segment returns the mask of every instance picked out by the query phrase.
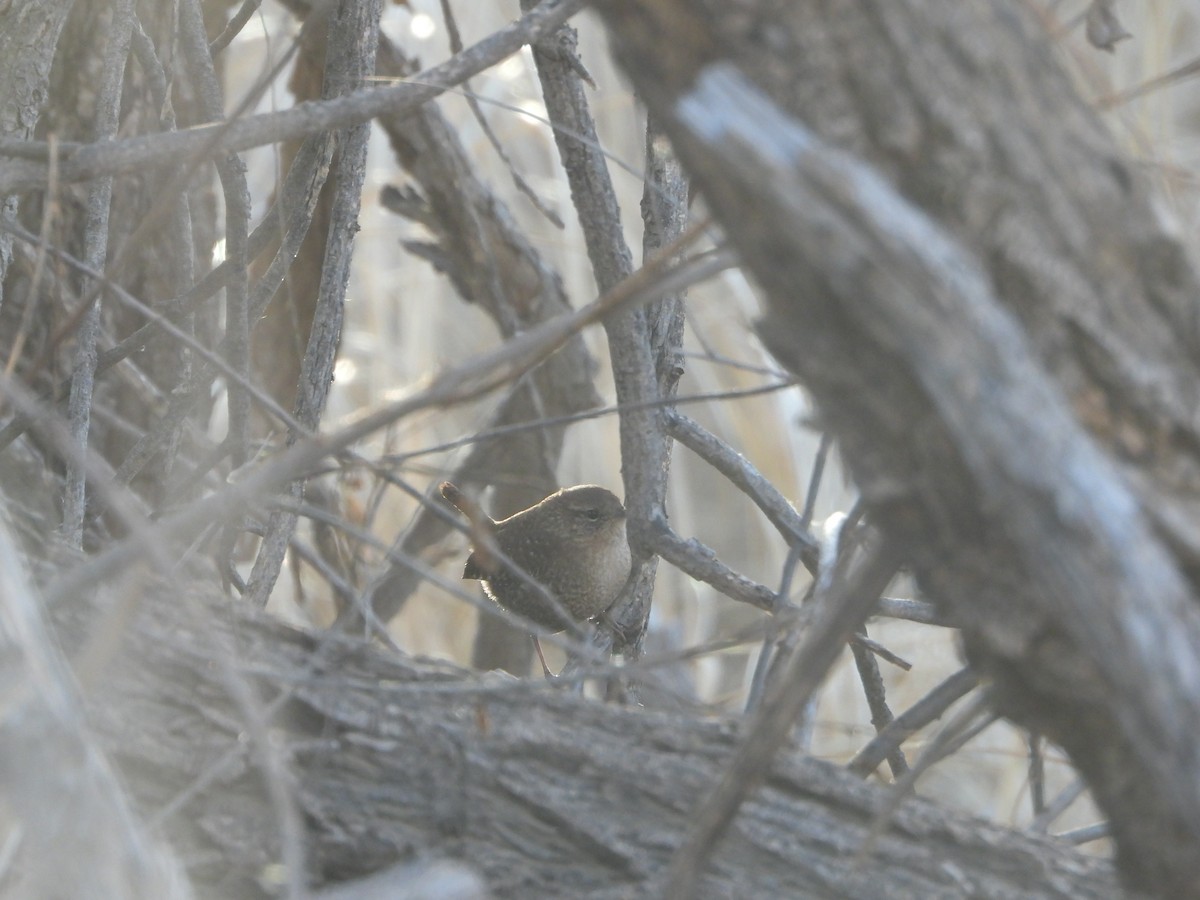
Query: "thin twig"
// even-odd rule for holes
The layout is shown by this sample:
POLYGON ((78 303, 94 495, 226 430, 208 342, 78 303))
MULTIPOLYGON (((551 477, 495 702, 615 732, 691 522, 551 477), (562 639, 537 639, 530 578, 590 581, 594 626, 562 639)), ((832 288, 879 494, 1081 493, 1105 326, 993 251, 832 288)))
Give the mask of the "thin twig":
POLYGON ((1029 754, 1029 780, 1031 807, 1035 819, 1043 813, 1046 807, 1045 788, 1045 763, 1043 751, 1043 738, 1039 733, 1031 731, 1027 735, 1029 754))
POLYGON ((685 415, 672 411, 667 420, 668 430, 672 437, 694 452, 720 472, 755 503, 788 544, 800 547, 802 559, 809 565, 815 564, 818 551, 817 541, 810 534, 802 516, 798 514, 782 493, 743 456, 722 440, 685 415))
MULTIPOLYGON (((317 430, 328 396, 341 333, 345 298, 365 172, 370 125, 363 122, 338 134, 337 172, 330 213, 328 236, 318 290, 318 302, 301 369, 295 415, 302 428, 289 430, 289 443, 317 430)), ((374 70, 381 11, 380 0, 365 0, 360 4, 331 18, 323 93, 327 97, 342 96, 356 90, 374 70)), ((275 583, 297 520, 293 513, 273 512, 248 583, 249 600, 257 606, 264 606, 275 583)), ((291 497, 298 500, 303 494, 302 482, 296 481, 289 486, 291 497)))
POLYGON ((899 806, 913 793, 917 780, 937 762, 951 755, 1000 718, 990 710, 986 692, 982 692, 960 710, 926 747, 908 772, 895 782, 886 802, 876 813, 870 829, 856 855, 859 865, 873 852, 878 840, 887 827, 899 806))
POLYGON ((720 561, 712 550, 696 539, 682 539, 660 514, 645 526, 645 547, 696 580, 709 584, 725 596, 769 612, 775 612, 778 607, 776 591, 745 577, 720 561))
MULTIPOLYGON (((177 164, 180 158, 213 159, 267 144, 302 138, 315 133, 353 127, 381 115, 408 113, 465 79, 486 70, 529 43, 554 30, 585 6, 588 0, 550 0, 456 56, 400 85, 356 91, 345 97, 299 104, 291 109, 242 118, 227 125, 200 126, 183 131, 145 136, 102 144, 62 144, 65 158, 59 176, 64 184, 109 175, 118 175, 177 164)), ((46 181, 44 161, 49 151, 44 143, 23 142, 19 155, 0 156, 0 195, 45 187, 46 181)))
POLYGON ((854 756, 847 767, 852 772, 865 777, 875 770, 887 757, 892 748, 897 748, 920 729, 941 717, 947 709, 978 685, 978 678, 969 668, 963 668, 939 684, 895 719, 854 756))
POLYGON ((696 896, 704 866, 747 795, 768 774, 771 758, 787 736, 795 720, 832 665, 845 639, 861 624, 871 606, 896 571, 899 561, 891 544, 885 542, 876 547, 868 547, 851 562, 844 563, 813 602, 818 604, 813 623, 759 710, 755 714, 719 785, 693 814, 693 824, 670 865, 663 894, 669 900, 688 900, 696 896))
POLYGON ((231 17, 223 30, 208 46, 210 55, 213 59, 229 45, 245 26, 253 15, 261 7, 262 0, 244 0, 243 4, 235 14, 231 17))
MULTIPOLYGON (((871 715, 871 722, 878 734, 894 721, 894 717, 886 698, 886 691, 876 658, 867 648, 852 640, 850 647, 871 715)), ((908 771, 908 765, 901 747, 897 745, 888 749, 887 758, 893 777, 898 778, 908 771)), ((859 634, 865 638, 865 627, 859 634)))
MULTIPOLYGON (((614 634, 633 656, 638 653, 648 614, 657 567, 648 538, 650 520, 662 517, 669 449, 658 409, 624 407, 659 397, 658 382, 645 313, 640 309, 628 309, 604 319, 620 414, 620 445, 630 544, 635 556, 629 584, 612 609, 613 617, 630 627, 631 637, 614 634)), ((586 96, 575 60, 577 37, 573 29, 565 26, 531 45, 549 119, 577 213, 595 280, 604 292, 628 278, 633 271, 632 255, 624 236, 617 199, 586 96)), ((536 5, 535 0, 522 0, 522 8, 528 15, 536 5)))
MULTIPOLYGON (((133 0, 117 0, 113 6, 96 103, 94 137, 98 143, 109 142, 118 130, 120 118, 120 101, 126 60, 129 55, 133 18, 133 0)), ((87 308, 77 338, 74 373, 69 397, 68 416, 73 439, 80 450, 86 452, 89 437, 91 408, 97 359, 96 341, 100 325, 100 310, 96 304, 87 308)), ((96 180, 88 193, 84 258, 94 269, 103 269, 107 254, 109 237, 108 228, 113 178, 105 176, 96 180)), ((64 492, 61 536, 69 548, 79 549, 82 544, 86 505, 86 478, 81 468, 68 461, 64 492)))
POLYGON ((1057 839, 1069 844, 1076 846, 1111 837, 1112 833, 1111 828, 1107 822, 1101 822, 1068 831, 1055 835, 1057 839))
POLYGON ((1082 778, 1076 778, 1073 782, 1060 792, 1030 824, 1026 830, 1035 833, 1046 833, 1053 822, 1060 816, 1081 796, 1086 792, 1087 787, 1082 778))

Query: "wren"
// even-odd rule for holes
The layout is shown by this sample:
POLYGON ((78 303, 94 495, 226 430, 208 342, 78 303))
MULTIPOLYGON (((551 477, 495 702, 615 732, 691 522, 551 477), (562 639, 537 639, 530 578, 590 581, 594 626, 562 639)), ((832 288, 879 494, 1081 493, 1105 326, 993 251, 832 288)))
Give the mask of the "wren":
MULTIPOLYGON (((547 590, 569 616, 580 623, 606 612, 623 588, 631 570, 631 555, 626 534, 626 511, 617 496, 597 485, 580 485, 559 490, 532 506, 498 522, 489 518, 449 481, 439 486, 445 499, 470 518, 475 529, 490 533, 501 552, 547 590)), ((476 541, 466 563, 462 578, 480 580, 488 596, 501 607, 526 618, 550 632, 560 632, 570 625, 537 589, 476 541)))

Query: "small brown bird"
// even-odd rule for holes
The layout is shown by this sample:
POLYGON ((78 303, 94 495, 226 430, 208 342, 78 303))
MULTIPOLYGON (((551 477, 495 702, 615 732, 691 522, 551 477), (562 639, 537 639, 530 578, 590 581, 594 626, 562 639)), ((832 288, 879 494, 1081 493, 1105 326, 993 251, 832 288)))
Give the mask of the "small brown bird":
POLYGON ((501 607, 524 617, 553 633, 570 626, 538 590, 486 549, 490 534, 499 550, 552 594, 569 617, 581 622, 596 617, 609 608, 625 584, 631 570, 631 556, 626 534, 626 512, 619 499, 609 490, 591 484, 560 489, 537 504, 500 521, 493 520, 452 484, 446 481, 439 486, 444 498, 468 517, 479 536, 472 539, 473 549, 466 562, 463 579, 480 579, 488 596, 501 607))

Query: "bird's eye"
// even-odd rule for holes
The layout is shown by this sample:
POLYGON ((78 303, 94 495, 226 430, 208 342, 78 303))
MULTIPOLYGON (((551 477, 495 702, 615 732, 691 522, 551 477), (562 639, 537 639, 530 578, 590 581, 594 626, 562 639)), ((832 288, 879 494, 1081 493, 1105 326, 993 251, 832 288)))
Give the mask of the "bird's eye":
POLYGON ((601 517, 600 509, 592 507, 581 510, 583 516, 590 521, 598 521, 601 517))

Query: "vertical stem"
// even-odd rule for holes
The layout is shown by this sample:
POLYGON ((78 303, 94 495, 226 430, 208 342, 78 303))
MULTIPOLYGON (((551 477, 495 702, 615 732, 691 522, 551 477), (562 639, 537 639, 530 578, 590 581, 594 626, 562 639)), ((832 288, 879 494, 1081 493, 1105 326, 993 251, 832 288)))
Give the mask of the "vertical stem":
MULTIPOLYGON (((343 318, 345 296, 364 179, 370 123, 339 132, 334 191, 318 304, 303 363, 294 414, 301 427, 316 431, 328 397, 343 318)), ((323 96, 336 97, 359 89, 374 72, 382 0, 342 0, 331 14, 323 96)), ((247 593, 252 603, 264 606, 276 581, 297 520, 295 513, 278 511, 271 515, 264 540, 251 574, 247 593)), ((303 497, 303 482, 292 483, 288 494, 297 501, 303 497)), ((299 437, 293 428, 289 433, 289 444, 299 437)))
MULTIPOLYGON (((637 654, 648 613, 657 564, 645 540, 649 524, 663 517, 668 449, 662 410, 643 401, 659 399, 660 390, 647 311, 633 308, 613 315, 604 320, 620 412, 620 440, 625 503, 629 513, 629 535, 634 557, 631 585, 623 601, 613 610, 613 617, 624 626, 614 638, 630 656, 637 654)), ((632 256, 624 238, 616 195, 590 112, 575 54, 577 39, 575 30, 565 25, 553 36, 533 46, 533 52, 548 113, 580 223, 598 287, 603 294, 633 272, 632 256)), ((656 223, 661 234, 647 238, 653 246, 669 239, 682 225, 679 209, 686 213, 686 187, 682 188, 683 206, 670 194, 655 187, 654 196, 668 199, 648 205, 648 220, 656 223)), ((654 320, 662 335, 678 334, 683 325, 669 326, 674 311, 668 300, 654 320)), ((662 157, 663 144, 653 139, 654 158, 662 157)), ((522 0, 523 11, 535 5, 534 0, 522 0)), ((672 361, 668 371, 672 373, 679 367, 672 361)), ((664 156, 661 172, 669 167, 664 156)))
MULTIPOLYGON (((96 142, 111 140, 116 134, 119 123, 121 91, 126 61, 130 51, 133 16, 133 0, 114 0, 98 96, 93 134, 96 142)), ((72 440, 84 456, 87 452, 97 355, 96 342, 100 324, 100 305, 98 300, 89 307, 78 332, 75 365, 68 405, 68 414, 72 440)), ((105 270, 108 245, 108 227, 113 177, 105 176, 94 181, 89 192, 85 217, 84 261, 96 270, 105 270)), ((76 549, 81 548, 86 507, 86 479, 83 465, 68 460, 61 535, 67 546, 76 549)))
MULTIPOLYGON (((250 376, 249 353, 249 319, 247 307, 248 281, 246 252, 250 214, 250 195, 244 162, 236 153, 217 162, 217 169, 223 188, 226 214, 225 233, 226 258, 231 262, 235 273, 226 286, 226 309, 227 359, 231 366, 247 380, 250 376)), ((224 119, 224 105, 220 86, 210 53, 199 0, 184 0, 180 16, 180 34, 183 51, 196 86, 203 115, 209 122, 224 119)), ((229 441, 235 468, 245 463, 247 452, 247 426, 249 415, 249 394, 234 379, 228 383, 229 441)))

